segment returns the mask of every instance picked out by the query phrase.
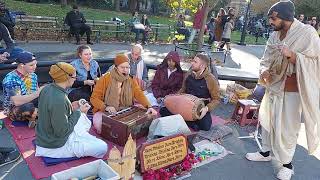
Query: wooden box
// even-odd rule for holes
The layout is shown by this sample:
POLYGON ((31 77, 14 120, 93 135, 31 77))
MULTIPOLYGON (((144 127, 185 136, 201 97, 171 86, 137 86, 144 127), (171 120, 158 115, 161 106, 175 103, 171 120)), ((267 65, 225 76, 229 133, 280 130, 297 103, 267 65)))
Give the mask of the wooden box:
POLYGON ((106 139, 112 142, 121 146, 124 146, 127 141, 130 133, 132 135, 133 139, 137 139, 144 136, 147 136, 150 125, 152 121, 152 117, 146 114, 147 110, 134 106, 124 109, 120 111, 113 115, 107 114, 108 113, 103 114, 102 119, 102 123, 101 136, 106 139))

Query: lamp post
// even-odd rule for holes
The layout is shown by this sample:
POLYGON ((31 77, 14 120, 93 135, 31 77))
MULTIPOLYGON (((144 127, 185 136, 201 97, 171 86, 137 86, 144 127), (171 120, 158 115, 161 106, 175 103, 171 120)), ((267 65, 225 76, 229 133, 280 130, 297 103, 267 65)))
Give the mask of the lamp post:
POLYGON ((252 0, 249 0, 247 7, 245 16, 245 20, 244 25, 242 29, 241 38, 240 42, 237 44, 242 45, 246 45, 245 43, 245 39, 246 33, 248 22, 248 16, 250 9, 250 5, 251 7, 252 0))

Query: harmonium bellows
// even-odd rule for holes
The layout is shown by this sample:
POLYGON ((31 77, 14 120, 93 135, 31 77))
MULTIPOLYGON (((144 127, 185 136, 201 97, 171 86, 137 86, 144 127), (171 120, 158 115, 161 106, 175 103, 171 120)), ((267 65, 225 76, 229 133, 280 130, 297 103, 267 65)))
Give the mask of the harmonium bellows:
POLYGON ((101 136, 106 139, 112 142, 121 146, 124 146, 130 133, 134 139, 137 139, 144 136, 147 136, 150 125, 152 121, 152 118, 146 114, 147 110, 145 109, 134 106, 127 108, 122 110, 113 115, 113 114, 104 113, 102 117, 102 123, 101 136))

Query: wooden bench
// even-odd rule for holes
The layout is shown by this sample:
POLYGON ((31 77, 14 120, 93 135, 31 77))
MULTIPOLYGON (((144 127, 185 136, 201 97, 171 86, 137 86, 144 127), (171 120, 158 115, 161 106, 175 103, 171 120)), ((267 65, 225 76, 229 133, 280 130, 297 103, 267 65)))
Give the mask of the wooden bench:
POLYGON ((158 24, 150 24, 152 31, 155 41, 158 41, 159 37, 159 36, 166 35, 169 37, 171 37, 172 33, 175 33, 173 32, 172 31, 172 27, 169 25, 165 24, 161 24, 157 23, 158 24))
POLYGON ((19 15, 17 16, 16 17, 16 27, 18 31, 21 31, 23 40, 27 41, 28 43, 29 39, 35 40, 44 39, 53 39, 58 40, 60 35, 61 28, 61 24, 59 22, 59 18, 55 17, 39 16, 19 15), (30 34, 32 35, 30 39, 30 34))

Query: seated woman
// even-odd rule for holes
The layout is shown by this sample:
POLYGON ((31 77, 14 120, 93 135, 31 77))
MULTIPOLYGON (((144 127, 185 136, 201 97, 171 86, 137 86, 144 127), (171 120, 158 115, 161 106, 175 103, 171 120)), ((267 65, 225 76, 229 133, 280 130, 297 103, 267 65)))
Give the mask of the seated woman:
POLYGON ((75 60, 70 63, 76 70, 77 78, 75 82, 72 86, 73 90, 70 92, 68 96, 71 102, 76 101, 82 98, 88 101, 90 100, 90 97, 96 80, 98 80, 98 76, 100 75, 98 63, 94 60, 92 58, 92 51, 90 47, 86 45, 80 45, 77 50, 77 54, 79 58, 75 60))
POLYGON ((172 51, 167 54, 167 55, 163 61, 158 67, 151 85, 153 94, 159 104, 165 96, 169 94, 173 94, 178 92, 181 89, 183 80, 183 72, 180 66, 180 59, 179 55, 176 51, 172 51))
POLYGON ((148 109, 147 113, 151 113, 153 116, 158 113, 153 109, 142 91, 137 83, 129 74, 129 69, 130 69, 128 57, 123 54, 120 54, 115 57, 114 62, 115 67, 111 71, 107 73, 98 80, 91 97, 90 100, 93 106, 93 110, 95 114, 93 120, 94 126, 99 134, 100 132, 101 134, 102 114, 96 112, 105 112, 113 114, 122 109, 132 106, 135 99, 139 103, 144 107, 148 109))
POLYGON ((54 158, 63 158, 92 156, 97 158, 101 158, 106 154, 108 147, 105 142, 89 134, 89 130, 91 126, 91 121, 87 118, 86 113, 92 107, 87 103, 80 103, 77 101, 71 103, 67 96, 67 89, 70 88, 75 81, 76 77, 76 70, 72 65, 62 62, 56 64, 51 66, 49 73, 52 78, 53 78, 54 82, 46 86, 45 87, 40 94, 39 99, 39 116, 36 127, 36 151, 35 156, 42 156, 54 158))

